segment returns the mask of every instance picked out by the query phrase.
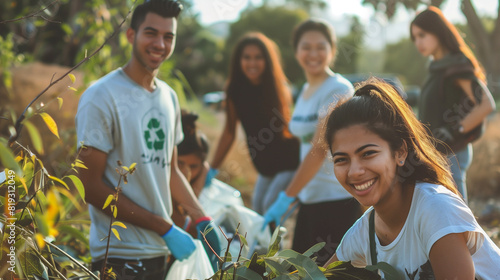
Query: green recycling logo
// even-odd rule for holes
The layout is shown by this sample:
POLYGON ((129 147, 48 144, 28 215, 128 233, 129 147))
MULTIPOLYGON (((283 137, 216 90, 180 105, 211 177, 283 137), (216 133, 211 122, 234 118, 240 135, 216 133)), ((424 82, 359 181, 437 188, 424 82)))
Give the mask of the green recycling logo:
POLYGON ((144 136, 147 146, 150 150, 154 149, 155 151, 162 150, 165 144, 165 133, 163 129, 162 129, 160 125, 160 121, 156 118, 152 117, 149 121, 146 126, 147 128, 144 132, 144 136))

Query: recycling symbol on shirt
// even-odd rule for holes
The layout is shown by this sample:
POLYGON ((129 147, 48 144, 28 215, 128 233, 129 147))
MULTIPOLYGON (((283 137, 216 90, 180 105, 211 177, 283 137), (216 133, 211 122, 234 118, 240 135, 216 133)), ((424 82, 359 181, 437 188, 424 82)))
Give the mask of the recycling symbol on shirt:
POLYGON ((155 118, 151 118, 147 124, 147 130, 144 131, 144 138, 145 138, 148 149, 153 149, 157 151, 163 149, 165 142, 165 133, 161 127, 160 125, 160 121, 159 120, 155 118))

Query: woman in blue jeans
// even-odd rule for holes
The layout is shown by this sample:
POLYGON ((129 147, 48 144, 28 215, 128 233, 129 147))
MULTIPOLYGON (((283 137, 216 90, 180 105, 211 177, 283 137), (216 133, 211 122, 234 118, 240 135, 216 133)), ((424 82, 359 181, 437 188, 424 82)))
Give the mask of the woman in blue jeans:
POLYGON ((429 66, 429 73, 421 92, 419 103, 419 118, 428 128, 430 133, 439 140, 436 144, 437 149, 446 155, 450 161, 452 174, 458 189, 467 203, 466 172, 472 160, 472 148, 470 142, 478 138, 484 128, 483 121, 495 109, 495 104, 491 95, 485 85, 486 81, 485 75, 477 60, 456 29, 444 16, 438 8, 431 6, 417 15, 411 24, 411 37, 419 52, 424 56, 429 56, 432 60, 429 66))

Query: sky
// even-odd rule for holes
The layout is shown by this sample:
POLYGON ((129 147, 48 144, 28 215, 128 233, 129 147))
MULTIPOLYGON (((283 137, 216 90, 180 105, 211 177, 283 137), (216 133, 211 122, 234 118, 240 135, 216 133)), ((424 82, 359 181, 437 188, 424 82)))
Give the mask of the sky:
MULTIPOLYGON (((322 18, 331 22, 339 35, 347 33, 349 27, 345 20, 347 15, 357 15, 365 27, 367 36, 375 36, 384 38, 376 41, 383 43, 394 42, 405 36, 408 37, 409 25, 415 14, 413 11, 408 12, 404 9, 399 9, 396 15, 389 23, 383 15, 375 13, 373 8, 369 5, 361 5, 362 0, 328 0, 328 9, 323 13, 315 16, 322 18)), ((259 6, 262 0, 193 0, 194 4, 193 8, 200 14, 199 18, 202 24, 207 25, 222 21, 234 22, 238 20, 240 12, 249 5, 259 6)), ((460 0, 447 0, 441 7, 446 17, 451 21, 455 23, 465 23, 466 20, 460 9, 460 0)), ((479 15, 487 15, 497 17, 496 12, 498 9, 498 0, 472 0, 475 7, 479 15)))

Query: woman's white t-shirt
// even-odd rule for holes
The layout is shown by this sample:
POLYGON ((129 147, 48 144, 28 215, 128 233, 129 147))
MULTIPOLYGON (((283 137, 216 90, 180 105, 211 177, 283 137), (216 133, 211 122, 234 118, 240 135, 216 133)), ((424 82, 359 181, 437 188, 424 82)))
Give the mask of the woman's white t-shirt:
MULTIPOLYGON (((335 105, 341 98, 349 98, 354 94, 354 89, 351 83, 339 74, 335 74, 325 80, 321 86, 311 96, 306 99, 303 98, 304 89, 307 88, 307 84, 305 84, 296 103, 292 117, 289 126, 291 133, 296 136, 301 140, 300 153, 300 158, 302 162, 312 147, 312 140, 318 125, 318 121, 326 116, 330 107, 335 105)), ((304 204, 308 204, 352 198, 351 196, 341 185, 336 178, 333 172, 333 161, 327 156, 321 168, 302 190, 298 195, 299 200, 304 204)))
MULTIPOLYGON (((487 235, 477 222, 469 208, 461 198, 442 186, 428 183, 417 183, 414 192, 411 207, 406 221, 401 231, 394 241, 388 245, 382 246, 377 237, 375 239, 378 262, 384 262, 388 263, 398 270, 402 279, 422 280, 435 279, 429 259, 429 253, 434 243, 441 238, 452 233, 470 232, 467 244, 475 266, 476 279, 484 279, 495 280, 500 279, 500 250, 487 235)), ((336 252, 338 259, 342 261, 351 261, 354 266, 363 267, 371 264, 369 237, 369 217, 374 208, 370 208, 363 215, 349 230, 344 237, 336 252)))

